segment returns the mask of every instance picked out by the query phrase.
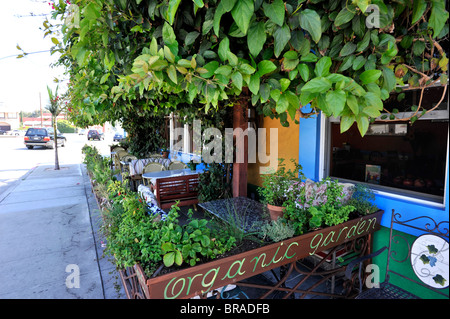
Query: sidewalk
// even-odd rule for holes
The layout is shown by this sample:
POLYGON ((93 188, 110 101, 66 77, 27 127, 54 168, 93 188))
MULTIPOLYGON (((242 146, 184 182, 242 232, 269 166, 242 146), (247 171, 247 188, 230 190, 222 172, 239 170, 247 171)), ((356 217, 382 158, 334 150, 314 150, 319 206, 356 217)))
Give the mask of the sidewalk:
POLYGON ((45 165, 35 167, 5 193, 0 198, 0 299, 22 298, 41 299, 106 299, 126 298, 120 280, 113 264, 103 257, 102 240, 98 232, 100 222, 100 213, 91 190, 91 184, 84 168, 81 164, 62 165, 59 171, 54 171, 54 165, 45 165))

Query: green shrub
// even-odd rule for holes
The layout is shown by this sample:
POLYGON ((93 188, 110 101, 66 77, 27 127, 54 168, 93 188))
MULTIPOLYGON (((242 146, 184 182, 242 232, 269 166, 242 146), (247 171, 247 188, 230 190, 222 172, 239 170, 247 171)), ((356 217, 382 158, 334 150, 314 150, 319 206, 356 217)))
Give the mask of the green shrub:
POLYGON ((65 120, 57 120, 57 124, 58 130, 62 133, 75 133, 76 131, 76 127, 72 125, 69 121, 65 120))

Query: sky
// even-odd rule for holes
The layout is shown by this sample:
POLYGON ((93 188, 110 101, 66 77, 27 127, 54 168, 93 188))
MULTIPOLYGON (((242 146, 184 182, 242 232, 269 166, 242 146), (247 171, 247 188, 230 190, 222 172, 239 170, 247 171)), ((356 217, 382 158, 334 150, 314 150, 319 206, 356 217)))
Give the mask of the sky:
MULTIPOLYGON (((49 66, 59 58, 55 53, 52 57, 49 52, 30 54, 23 58, 18 59, 15 57, 21 53, 15 46, 19 45, 26 53, 49 50, 52 45, 51 37, 44 37, 43 24, 45 17, 41 15, 46 13, 50 20, 51 7, 46 0, 0 0, 0 108, 10 111, 30 111, 39 110, 40 106, 39 92, 41 95, 42 108, 49 104, 47 85, 54 90, 57 85, 53 80, 55 78, 64 79, 64 68, 53 68, 49 66), (31 12, 38 16, 30 16, 31 12)), ((64 93, 67 81, 60 84, 58 93, 64 93)))

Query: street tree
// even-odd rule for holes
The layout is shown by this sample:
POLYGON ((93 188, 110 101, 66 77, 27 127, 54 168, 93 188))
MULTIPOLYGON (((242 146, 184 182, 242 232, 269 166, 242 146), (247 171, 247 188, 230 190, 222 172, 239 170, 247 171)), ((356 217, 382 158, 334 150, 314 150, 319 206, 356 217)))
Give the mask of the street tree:
POLYGON ((61 100, 58 94, 58 88, 57 86, 54 93, 47 85, 47 87, 48 93, 50 101, 50 103, 46 108, 52 115, 53 137, 54 141, 55 159, 55 170, 59 170, 60 168, 59 164, 58 151, 58 145, 57 141, 58 137, 57 130, 57 117, 61 112, 62 111, 61 104, 61 100))

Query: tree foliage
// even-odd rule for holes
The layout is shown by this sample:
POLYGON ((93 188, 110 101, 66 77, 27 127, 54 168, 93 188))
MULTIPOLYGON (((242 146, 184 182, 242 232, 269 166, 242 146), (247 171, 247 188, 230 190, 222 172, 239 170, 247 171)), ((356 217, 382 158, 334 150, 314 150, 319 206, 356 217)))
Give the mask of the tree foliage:
MULTIPOLYGON (((56 40, 54 49, 63 53, 60 61, 67 66, 71 79, 70 89, 73 108, 72 117, 79 122, 89 123, 120 119, 128 112, 146 112, 166 114, 180 107, 190 107, 193 114, 213 111, 234 104, 238 98, 247 97, 250 103, 266 116, 277 117, 284 125, 299 112, 301 117, 321 111, 327 116, 341 116, 341 132, 346 131, 355 121, 362 136, 366 134, 370 121, 379 118, 396 119, 392 114, 385 114, 383 103, 396 88, 408 84, 412 87, 424 88, 439 81, 441 85, 447 85, 448 58, 441 45, 448 37, 448 14, 444 0, 342 0, 338 1, 306 0, 217 0, 77 0, 69 5, 61 0, 55 6, 54 17, 61 17, 62 26, 46 26, 48 35, 57 27, 63 32, 62 42, 56 40)), ((427 113, 418 106, 415 118, 427 113)))

